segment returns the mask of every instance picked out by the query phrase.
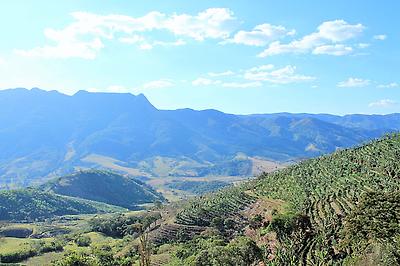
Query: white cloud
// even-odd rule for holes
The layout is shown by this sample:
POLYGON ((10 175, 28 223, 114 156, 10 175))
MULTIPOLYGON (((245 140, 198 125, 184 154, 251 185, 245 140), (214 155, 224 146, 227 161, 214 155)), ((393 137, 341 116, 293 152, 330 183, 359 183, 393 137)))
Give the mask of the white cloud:
POLYGON ((368 48, 370 45, 371 44, 365 43, 359 43, 357 46, 362 49, 368 48))
POLYGON ((266 23, 259 25, 255 26, 252 31, 245 31, 241 30, 234 35, 232 39, 227 40, 226 43, 232 43, 248 45, 253 46, 264 46, 273 41, 281 38, 288 35, 294 35, 296 31, 292 30, 288 30, 284 27, 280 25, 273 25, 266 23))
MULTIPOLYGON (((295 40, 287 44, 282 44, 278 41, 271 43, 267 49, 266 49, 257 56, 263 57, 281 54, 286 53, 307 53, 314 50, 318 47, 337 44, 341 43, 354 38, 361 34, 365 28, 362 24, 349 24, 343 20, 336 20, 324 22, 319 26, 317 31, 308 35, 306 35, 302 38, 298 40, 295 40)), ((334 55, 338 55, 337 51, 334 55)))
POLYGON ((262 86, 262 83, 257 81, 258 82, 228 82, 222 83, 222 87, 231 88, 247 88, 258 87, 262 86))
POLYGON ((229 37, 232 30, 232 23, 235 19, 232 11, 226 8, 210 8, 200 13, 199 12, 197 16, 193 16, 185 14, 179 15, 173 15, 164 22, 163 27, 177 35, 190 37, 196 40, 201 41, 207 38, 219 39, 224 39, 229 37))
POLYGON ((397 102, 393 100, 387 99, 381 99, 383 100, 379 100, 375 102, 370 103, 369 106, 370 107, 386 108, 391 107, 397 105, 397 102))
POLYGON ((119 36, 118 41, 125 43, 138 45, 142 49, 150 49, 154 46, 184 45, 184 40, 178 40, 173 42, 155 41, 146 41, 142 33, 158 30, 165 30, 171 33, 175 36, 180 36, 190 38, 199 41, 209 38, 216 39, 225 39, 229 37, 233 29, 233 25, 236 20, 232 11, 226 8, 210 8, 195 15, 183 14, 179 14, 168 15, 155 11, 150 12, 141 17, 134 17, 123 15, 101 15, 85 12, 75 12, 70 15, 74 18, 74 22, 59 30, 49 28, 44 30, 44 34, 47 39, 54 44, 50 45, 46 45, 27 50, 16 49, 15 52, 20 55, 25 56, 60 58, 67 58, 74 57, 88 59, 94 59, 98 53, 104 46, 104 40, 113 40, 116 34, 119 36))
POLYGON ((153 49, 153 45, 152 45, 148 43, 143 43, 139 45, 139 49, 144 50, 149 50, 153 49))
POLYGON ((341 44, 336 44, 334 45, 325 45, 319 46, 314 49, 312 53, 315 54, 325 54, 329 55, 340 56, 352 53, 353 49, 354 48, 341 44))
POLYGON ((207 74, 211 77, 217 77, 226 76, 230 76, 236 74, 232 71, 228 70, 229 71, 219 72, 210 72, 207 74))
POLYGON ((376 40, 382 40, 382 41, 386 39, 387 37, 387 35, 381 34, 379 35, 375 35, 372 37, 376 40))
POLYGON ((156 41, 149 43, 145 41, 144 41, 139 45, 139 49, 144 50, 150 50, 154 48, 156 46, 168 47, 173 46, 181 46, 186 44, 185 40, 179 39, 178 40, 171 42, 160 41, 156 41))
POLYGON ((86 59, 95 59, 98 53, 104 46, 102 42, 99 38, 96 38, 91 41, 86 42, 82 41, 73 40, 63 41, 54 46, 49 46, 37 47, 30 50, 23 50, 15 49, 14 52, 19 55, 23 56, 32 57, 57 58, 69 58, 74 57, 86 59))
POLYGON ((195 86, 206 86, 219 84, 223 83, 219 80, 215 80, 199 77, 201 78, 198 78, 192 81, 192 85, 195 86))
POLYGON ((248 70, 245 71, 247 72, 257 72, 261 71, 270 70, 274 69, 275 66, 271 64, 266 64, 268 65, 262 65, 248 69, 248 70))
POLYGON ((278 84, 286 84, 300 82, 305 82, 315 80, 315 77, 298 74, 296 72, 296 67, 294 66, 288 65, 283 68, 275 69, 273 65, 264 65, 264 66, 249 69, 249 70, 245 71, 244 78, 248 80, 268 82, 278 84))
POLYGON ((133 35, 126 37, 122 37, 118 39, 120 42, 128 44, 135 44, 140 43, 145 41, 145 38, 142 36, 134 34, 135 35, 133 35))
POLYGON ((362 33, 365 28, 361 23, 352 25, 343 20, 336 20, 334 21, 328 21, 321 24, 318 28, 319 32, 318 32, 321 37, 334 42, 341 42, 355 37, 362 33))
POLYGON ((7 64, 6 63, 6 61, 2 58, 0 56, 0 66, 7 64))
POLYGON ((315 77, 304 75, 296 73, 296 67, 289 65, 281 68, 277 68, 271 64, 266 64, 235 72, 231 70, 217 73, 209 72, 207 75, 212 78, 200 77, 192 81, 192 86, 217 86, 227 88, 247 88, 262 87, 265 83, 280 84, 285 84, 303 82, 307 82, 315 80, 315 77), (212 79, 214 78, 222 78, 220 79, 212 79))
POLYGON ((151 44, 154 46, 162 46, 166 47, 171 46, 181 46, 186 44, 185 40, 179 39, 178 40, 170 42, 160 41, 155 41, 151 44))
POLYGON ((376 87, 380 88, 394 88, 399 87, 399 84, 395 82, 390 82, 392 83, 385 84, 381 84, 376 87))
POLYGON ((370 80, 367 80, 359 78, 353 78, 351 77, 347 79, 347 80, 339 82, 337 85, 339 87, 364 87, 369 85, 370 84, 370 80))
POLYGON ((151 81, 146 83, 141 86, 142 89, 154 89, 165 88, 172 87, 174 84, 174 82, 170 80, 163 79, 161 80, 157 80, 151 81))

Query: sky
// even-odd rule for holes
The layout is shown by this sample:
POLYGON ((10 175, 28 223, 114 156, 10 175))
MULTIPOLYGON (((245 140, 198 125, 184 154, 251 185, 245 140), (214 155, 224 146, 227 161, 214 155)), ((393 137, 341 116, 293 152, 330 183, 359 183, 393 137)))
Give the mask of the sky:
POLYGON ((163 109, 191 108, 196 109, 216 109, 224 112, 238 114, 288 112, 298 113, 365 114, 383 114, 400 112, 400 32, 399 1, 348 0, 258 1, 241 0, 231 1, 174 1, 170 0, 150 1, 65 1, 13 1, 0 1, 0 89, 22 87, 27 88, 38 87, 45 90, 55 90, 71 95, 80 90, 96 92, 143 93, 156 108, 163 109))

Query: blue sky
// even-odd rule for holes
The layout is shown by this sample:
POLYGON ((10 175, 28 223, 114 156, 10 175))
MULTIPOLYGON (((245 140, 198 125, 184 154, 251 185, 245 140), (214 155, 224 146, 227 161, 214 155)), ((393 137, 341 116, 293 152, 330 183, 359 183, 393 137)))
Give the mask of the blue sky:
POLYGON ((157 108, 164 109, 186 108, 203 109, 211 108, 238 114, 284 112, 299 112, 345 114, 352 113, 387 113, 400 112, 400 39, 399 20, 400 1, 265 1, 73 1, 1 1, 0 6, 0 31, 2 35, 0 46, 0 89, 19 87, 37 87, 72 94, 81 89, 92 91, 144 93, 157 108))

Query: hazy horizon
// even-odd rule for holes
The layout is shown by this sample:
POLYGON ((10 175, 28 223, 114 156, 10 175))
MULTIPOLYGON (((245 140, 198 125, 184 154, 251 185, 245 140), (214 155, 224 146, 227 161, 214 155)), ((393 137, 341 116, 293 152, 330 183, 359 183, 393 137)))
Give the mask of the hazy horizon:
POLYGON ((145 94, 141 92, 136 94, 133 92, 103 92, 99 91, 97 92, 93 92, 86 90, 82 89, 73 93, 67 93, 58 91, 54 89, 50 90, 46 90, 38 87, 28 88, 19 87, 17 88, 8 88, 0 90, 9 90, 22 89, 30 91, 36 89, 47 92, 56 92, 68 96, 73 96, 80 92, 96 93, 111 94, 129 94, 135 96, 143 95, 156 109, 168 111, 188 109, 196 111, 203 111, 212 110, 220 112, 227 114, 238 115, 257 115, 288 114, 299 115, 303 114, 318 115, 328 115, 337 116, 344 117, 342 116, 361 115, 368 115, 375 116, 373 115, 381 116, 397 114, 400 112, 386 113, 343 113, 345 114, 339 113, 317 113, 297 112, 293 112, 281 111, 265 113, 239 113, 227 112, 213 108, 201 109, 196 109, 188 107, 181 107, 173 109, 163 109, 156 106, 147 98, 145 94))
POLYGON ((95 3, 91 1, 69 1, 58 3, 43 0, 30 3, 23 1, 2 2, 0 25, 3 35, 0 47, 0 88, 35 87, 71 94, 79 90, 117 92, 143 93, 157 108, 164 109, 190 108, 195 109, 215 109, 228 113, 242 114, 288 112, 294 113, 369 114, 386 114, 400 111, 398 68, 400 58, 398 48, 400 38, 397 27, 399 4, 395 2, 353 1, 339 1, 321 4, 310 1, 301 2, 281 1, 234 1, 205 1, 193 3, 179 3, 175 1, 136 3, 121 1, 110 3, 95 3))

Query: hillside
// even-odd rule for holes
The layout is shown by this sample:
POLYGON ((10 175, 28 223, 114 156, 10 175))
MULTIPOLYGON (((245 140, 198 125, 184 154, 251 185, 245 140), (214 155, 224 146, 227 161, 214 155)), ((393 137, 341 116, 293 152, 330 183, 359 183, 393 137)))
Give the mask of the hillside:
POLYGON ((242 261, 244 266, 262 260, 269 265, 399 265, 400 215, 400 135, 392 135, 356 148, 339 151, 332 154, 308 160, 271 174, 262 175, 257 179, 234 188, 229 188, 209 195, 194 199, 176 215, 175 223, 168 223, 153 233, 153 240, 160 244, 167 242, 174 238, 177 240, 182 239, 182 232, 186 232, 186 241, 182 244, 176 244, 179 250, 172 260, 171 265, 217 265, 222 261, 228 265, 242 261), (214 230, 213 234, 206 234, 187 241, 199 232, 214 230))
POLYGON ((139 204, 152 203, 155 201, 164 201, 164 197, 149 186, 138 180, 127 176, 123 176, 109 171, 87 170, 85 171, 79 171, 71 175, 63 176, 52 180, 40 186, 41 190, 58 194, 101 202, 134 210, 137 209, 139 204))
POLYGON ((0 221, 8 220, 19 221, 17 222, 40 220, 57 216, 67 215, 86 214, 101 213, 117 211, 122 211, 123 209, 117 207, 90 201, 57 195, 52 193, 48 193, 33 189, 21 189, 17 190, 0 191, 0 221))
POLYGON ((350 147, 380 136, 384 133, 398 129, 399 114, 380 116, 357 115, 343 116, 280 113, 261 115, 234 115, 212 110, 195 111, 190 109, 170 110, 158 110, 142 95, 110 93, 92 93, 80 91, 70 97, 55 91, 46 91, 35 88, 31 90, 19 88, 0 91, 0 163, 1 187, 12 188, 37 184, 45 177, 54 177, 69 173, 76 167, 111 169, 137 176, 184 176, 237 175, 250 176, 254 174, 253 159, 283 162, 318 156, 342 148, 350 147))

